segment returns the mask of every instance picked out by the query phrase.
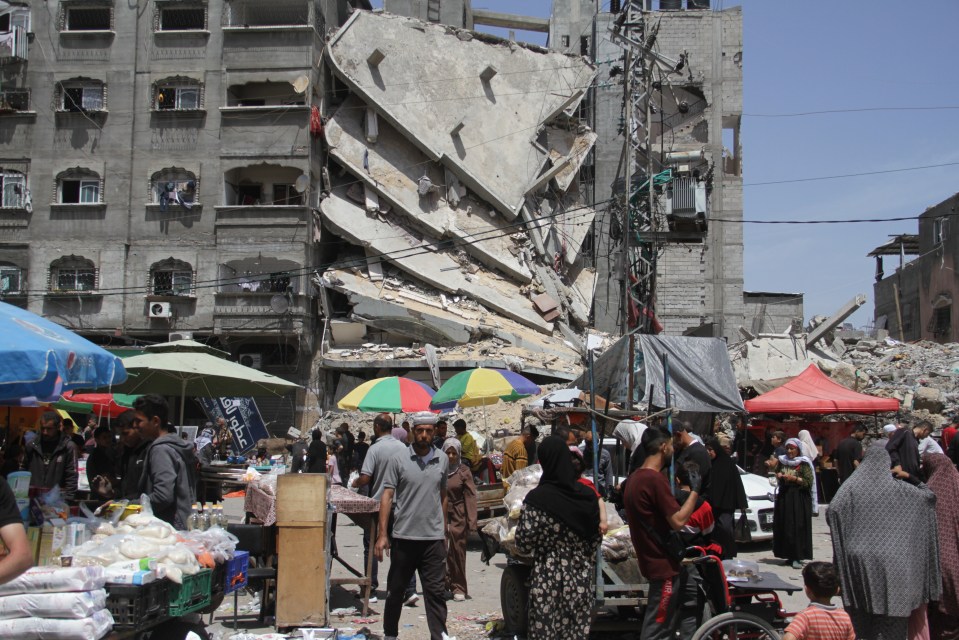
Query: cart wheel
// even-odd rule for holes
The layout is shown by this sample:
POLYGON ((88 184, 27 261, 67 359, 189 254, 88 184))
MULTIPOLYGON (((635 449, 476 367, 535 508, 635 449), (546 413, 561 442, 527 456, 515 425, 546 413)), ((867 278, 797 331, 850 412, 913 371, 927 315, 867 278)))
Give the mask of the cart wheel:
POLYGON ((694 634, 692 640, 734 640, 738 639, 759 640, 780 640, 780 633, 772 627, 769 623, 758 617, 750 614, 735 612, 727 612, 706 621, 694 634))
POLYGON ((521 565, 509 565, 503 571, 500 588, 501 608, 503 613, 505 626, 512 633, 525 635, 528 624, 528 582, 531 571, 529 567, 521 565))

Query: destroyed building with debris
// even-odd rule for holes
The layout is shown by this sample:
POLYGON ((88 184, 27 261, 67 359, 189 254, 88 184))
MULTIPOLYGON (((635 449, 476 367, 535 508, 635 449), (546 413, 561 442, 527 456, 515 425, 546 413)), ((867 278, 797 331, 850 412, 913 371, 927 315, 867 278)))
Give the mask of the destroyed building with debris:
POLYGON ((956 311, 954 301, 959 301, 959 225, 956 213, 959 206, 959 193, 928 208, 918 218, 918 234, 897 234, 867 255, 876 259, 876 281, 874 285, 875 312, 874 319, 876 329, 886 329, 892 338, 902 341, 928 340, 940 343, 955 342, 959 336, 959 315, 956 311), (894 269, 887 273, 887 256, 892 258, 894 269))
POLYGON ((317 356, 325 407, 360 379, 399 372, 430 381, 430 363, 423 356, 427 344, 435 346, 435 362, 446 372, 478 366, 509 367, 544 381, 573 379, 580 372, 596 274, 581 258, 581 249, 595 213, 584 198, 579 185, 580 168, 597 136, 575 113, 596 73, 589 60, 454 27, 383 13, 356 12, 328 42, 323 68, 327 88, 322 109, 329 162, 323 170, 321 262, 330 266, 316 276, 324 326, 317 356))

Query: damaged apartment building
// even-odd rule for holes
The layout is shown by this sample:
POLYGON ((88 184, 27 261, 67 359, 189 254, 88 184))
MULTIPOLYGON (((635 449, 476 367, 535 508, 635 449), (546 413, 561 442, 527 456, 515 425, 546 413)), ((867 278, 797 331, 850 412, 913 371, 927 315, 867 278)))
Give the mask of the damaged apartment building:
POLYGON ((594 78, 596 68, 583 56, 557 53, 463 29, 385 13, 355 12, 327 44, 323 73, 327 82, 323 126, 329 162, 323 170, 325 193, 319 207, 323 223, 322 262, 330 266, 318 276, 324 325, 320 357, 328 395, 348 390, 356 379, 399 372, 430 379, 424 351, 433 344, 438 365, 447 371, 478 366, 510 367, 542 380, 571 380, 580 373, 596 275, 580 256, 595 213, 584 196, 579 179, 581 165, 596 141, 596 135, 576 113, 594 78))

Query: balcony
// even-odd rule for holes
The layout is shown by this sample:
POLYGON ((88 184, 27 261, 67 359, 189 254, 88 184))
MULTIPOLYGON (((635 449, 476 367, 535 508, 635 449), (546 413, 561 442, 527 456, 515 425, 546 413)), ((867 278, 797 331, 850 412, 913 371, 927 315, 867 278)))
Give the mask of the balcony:
POLYGON ((223 46, 223 64, 227 69, 238 68, 250 69, 263 68, 312 68, 314 53, 323 45, 319 40, 317 18, 313 3, 302 0, 283 0, 267 3, 239 0, 231 0, 225 3, 222 16, 223 46))
POLYGON ((214 318, 214 326, 215 332, 262 334, 262 332, 271 332, 285 334, 299 334, 309 322, 308 317, 312 315, 312 301, 310 297, 302 294, 288 294, 258 291, 260 292, 219 292, 215 295, 214 318))
POLYGON ((0 116, 22 114, 31 114, 35 115, 35 111, 30 111, 30 99, 31 93, 29 89, 13 89, 11 90, 0 91, 0 116))
POLYGON ((26 62, 28 58, 28 46, 29 44, 27 31, 23 27, 15 26, 8 31, 0 32, 0 63, 13 63, 26 62))

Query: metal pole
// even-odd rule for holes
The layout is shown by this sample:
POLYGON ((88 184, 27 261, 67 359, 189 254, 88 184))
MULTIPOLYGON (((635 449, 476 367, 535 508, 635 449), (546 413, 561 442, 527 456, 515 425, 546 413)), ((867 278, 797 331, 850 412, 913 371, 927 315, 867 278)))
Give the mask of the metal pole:
MULTIPOLYGON (((597 432, 595 414, 595 392, 593 370, 593 351, 589 349, 588 358, 589 384, 591 414, 591 423, 593 454, 593 474, 594 481, 598 479, 598 469, 597 432)), ((596 588, 595 596, 598 603, 604 602, 604 588, 602 576, 602 565, 603 561, 602 550, 602 545, 599 545, 596 552, 596 588)))
POLYGON ((181 395, 180 418, 179 425, 177 426, 183 427, 185 405, 186 389, 187 380, 184 378, 181 383, 181 395))
MULTIPOLYGON (((625 406, 628 411, 632 410, 633 404, 635 381, 635 334, 631 332, 629 335, 628 362, 628 392, 625 406)), ((607 396, 607 401, 610 399, 607 396)))
MULTIPOLYGON (((670 384, 668 355, 664 353, 662 357, 664 380, 664 409, 670 409, 670 384)), ((670 462, 670 471, 669 478, 671 490, 674 486, 675 480, 675 463, 673 458, 670 462)), ((667 411, 666 415, 667 427, 670 436, 673 436, 672 411, 667 411)))

